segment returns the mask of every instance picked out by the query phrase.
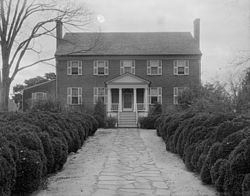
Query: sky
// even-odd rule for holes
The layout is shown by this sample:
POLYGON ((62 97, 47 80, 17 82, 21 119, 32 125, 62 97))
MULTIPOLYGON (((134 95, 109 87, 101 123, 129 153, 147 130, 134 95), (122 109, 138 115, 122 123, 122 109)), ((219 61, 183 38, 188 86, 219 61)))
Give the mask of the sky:
MULTIPOLYGON (((250 0, 74 0, 75 5, 84 3, 93 13, 96 20, 86 31, 119 32, 193 32, 193 20, 197 18, 201 19, 201 35, 202 67, 202 82, 228 81, 231 75, 238 74, 238 66, 235 65, 235 61, 243 56, 250 54, 250 0)), ((26 79, 47 73, 55 71, 55 67, 45 64, 41 64, 23 71, 18 74, 13 84, 21 83, 26 79)), ((45 40, 43 44, 48 47, 44 50, 46 55, 54 54, 55 50, 55 40, 45 40)), ((69 29, 64 29, 65 33, 69 29)), ((31 56, 30 61, 33 61, 31 56)))

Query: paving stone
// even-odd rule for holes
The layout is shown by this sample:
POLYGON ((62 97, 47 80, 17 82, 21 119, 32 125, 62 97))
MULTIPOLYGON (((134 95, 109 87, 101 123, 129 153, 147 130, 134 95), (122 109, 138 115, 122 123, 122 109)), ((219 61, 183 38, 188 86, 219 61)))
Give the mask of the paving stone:
POLYGON ((168 187, 166 183, 164 182, 152 182, 152 185, 157 188, 162 188, 166 189, 168 187))
POLYGON ((170 196, 171 194, 170 190, 166 189, 157 189, 155 193, 155 195, 160 196, 170 196))

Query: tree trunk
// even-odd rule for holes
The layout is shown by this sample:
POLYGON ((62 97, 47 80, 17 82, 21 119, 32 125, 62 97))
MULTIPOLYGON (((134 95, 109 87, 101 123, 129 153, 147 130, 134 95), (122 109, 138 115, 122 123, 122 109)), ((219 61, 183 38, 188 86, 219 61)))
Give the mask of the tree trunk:
POLYGON ((8 111, 9 95, 9 93, 11 81, 9 77, 9 69, 8 60, 8 56, 3 56, 3 62, 2 77, 2 81, 0 81, 0 99, 0 111, 8 111))
POLYGON ((0 105, 0 111, 8 111, 9 94, 10 84, 3 81, 3 84, 2 84, 0 92, 1 92, 0 105))

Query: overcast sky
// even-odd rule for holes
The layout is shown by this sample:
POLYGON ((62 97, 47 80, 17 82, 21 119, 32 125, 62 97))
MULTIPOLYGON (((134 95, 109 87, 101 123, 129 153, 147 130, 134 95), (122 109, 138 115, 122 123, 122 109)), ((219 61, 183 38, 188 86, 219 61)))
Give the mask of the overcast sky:
MULTIPOLYGON (((225 80, 229 74, 235 70, 232 63, 235 59, 248 52, 250 48, 250 0, 84 0, 77 0, 80 2, 85 2, 89 9, 92 10, 98 19, 94 28, 104 32, 153 32, 176 31, 193 32, 193 21, 196 17, 201 19, 201 50, 203 54, 202 59, 202 80, 213 82, 217 80, 225 80)), ((22 72, 17 77, 14 83, 22 83, 24 79, 39 75, 43 75, 44 73, 54 71, 53 67, 43 64, 22 72)), ((45 53, 53 53, 55 50, 55 42, 52 44, 45 53)))

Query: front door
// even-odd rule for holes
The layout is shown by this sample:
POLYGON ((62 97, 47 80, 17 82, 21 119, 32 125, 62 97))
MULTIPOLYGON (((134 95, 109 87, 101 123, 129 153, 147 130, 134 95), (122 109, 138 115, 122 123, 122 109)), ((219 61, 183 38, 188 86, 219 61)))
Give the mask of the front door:
POLYGON ((132 111, 133 109, 133 89, 123 89, 123 111, 132 111))

